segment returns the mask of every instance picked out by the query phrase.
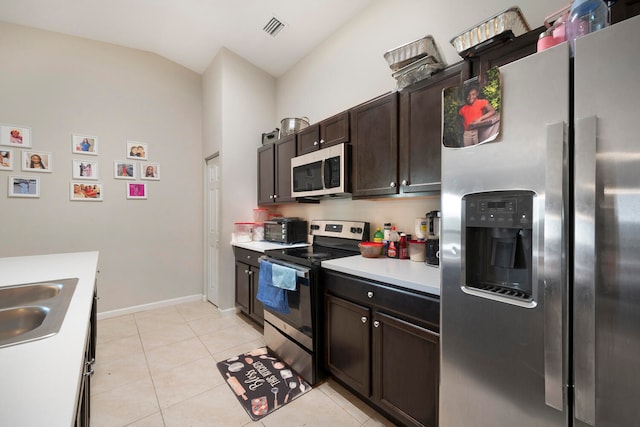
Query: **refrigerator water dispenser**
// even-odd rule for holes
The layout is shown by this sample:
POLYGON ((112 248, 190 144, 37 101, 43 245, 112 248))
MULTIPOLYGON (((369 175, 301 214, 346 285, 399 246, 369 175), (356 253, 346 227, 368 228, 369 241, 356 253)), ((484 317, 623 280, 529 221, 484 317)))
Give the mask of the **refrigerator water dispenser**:
POLYGON ((462 223, 464 251, 464 280, 466 286, 502 296, 527 301, 532 300, 532 210, 534 193, 525 191, 503 191, 471 194, 464 197, 462 201, 463 205, 462 223))

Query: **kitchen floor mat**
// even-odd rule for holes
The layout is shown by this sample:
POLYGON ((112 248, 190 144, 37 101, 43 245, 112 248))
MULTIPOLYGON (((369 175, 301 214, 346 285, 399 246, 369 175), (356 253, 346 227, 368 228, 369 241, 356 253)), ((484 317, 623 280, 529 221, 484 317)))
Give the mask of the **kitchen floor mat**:
POLYGON ((217 363, 217 367, 229 386, 254 422, 258 420, 309 391, 313 388, 293 370, 265 347, 264 347, 239 355, 217 363))

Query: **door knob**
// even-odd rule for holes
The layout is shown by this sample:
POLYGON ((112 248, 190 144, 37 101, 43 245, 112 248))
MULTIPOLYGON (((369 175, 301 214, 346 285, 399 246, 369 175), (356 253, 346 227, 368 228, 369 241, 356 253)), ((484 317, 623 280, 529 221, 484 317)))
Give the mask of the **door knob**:
POLYGON ((373 298, 374 294, 372 291, 371 291, 367 292, 368 299, 369 298, 373 298))
POLYGON ((407 181, 406 179, 401 182, 401 183, 403 186, 407 186, 408 184, 408 179, 407 181))
POLYGON ((373 324, 375 328, 378 328, 380 326, 380 322, 376 320, 373 324))
POLYGON ((367 317, 363 316, 361 318, 362 323, 365 324, 367 321, 367 317))
POLYGON ((396 187, 396 183, 395 182, 391 182, 390 185, 391 188, 395 188, 396 187))

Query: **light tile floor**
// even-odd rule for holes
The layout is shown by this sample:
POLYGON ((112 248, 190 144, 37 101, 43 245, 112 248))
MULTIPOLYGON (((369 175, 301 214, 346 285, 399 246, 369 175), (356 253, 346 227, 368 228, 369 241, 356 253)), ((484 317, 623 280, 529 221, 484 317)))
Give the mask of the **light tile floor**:
POLYGON ((91 385, 91 427, 137 426, 169 427, 200 426, 221 426, 228 427, 253 425, 268 427, 319 426, 394 426, 390 422, 362 402, 333 380, 328 380, 316 386, 309 392, 257 422, 253 422, 216 368, 216 363, 239 354, 264 346, 262 331, 241 315, 223 315, 212 305, 206 302, 193 302, 98 321, 97 359, 91 385))

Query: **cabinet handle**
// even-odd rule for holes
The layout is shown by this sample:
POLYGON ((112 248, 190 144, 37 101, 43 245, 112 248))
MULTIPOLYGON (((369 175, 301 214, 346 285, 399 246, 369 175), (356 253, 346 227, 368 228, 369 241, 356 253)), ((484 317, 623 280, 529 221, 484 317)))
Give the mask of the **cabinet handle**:
POLYGON ((320 141, 320 144, 324 144, 325 142, 322 138, 320 141))
POLYGON ((272 199, 274 198, 274 195, 271 195, 269 196, 271 200, 272 199))
POLYGON ((245 274, 249 274, 249 270, 246 270, 245 268, 244 272, 245 274))
POLYGON ((376 321, 373 322, 374 327, 377 328, 380 326, 380 322, 376 320, 376 321))
POLYGON ((367 321, 368 320, 367 317, 363 316, 362 315, 361 320, 364 325, 367 321))
POLYGON ((369 298, 373 298, 374 294, 372 291, 371 291, 367 292, 368 299, 369 298))
POLYGON ((401 182, 401 183, 403 186, 407 186, 409 184, 408 179, 407 181, 406 179, 401 182))
POLYGON ((84 376, 92 376, 94 374, 94 370, 92 367, 90 370, 84 373, 84 376))
POLYGON ((396 187, 396 183, 395 182, 391 182, 390 185, 391 188, 395 188, 396 187))
POLYGON ((248 271, 248 275, 250 276, 253 275, 253 271, 248 271))
POLYGON ((273 199, 276 199, 278 196, 277 195, 273 195, 273 199))
POLYGON ((253 257, 251 255, 247 255, 247 259, 251 259, 253 257))
POLYGON ((313 145, 316 146, 318 145, 318 141, 314 141, 313 145))

